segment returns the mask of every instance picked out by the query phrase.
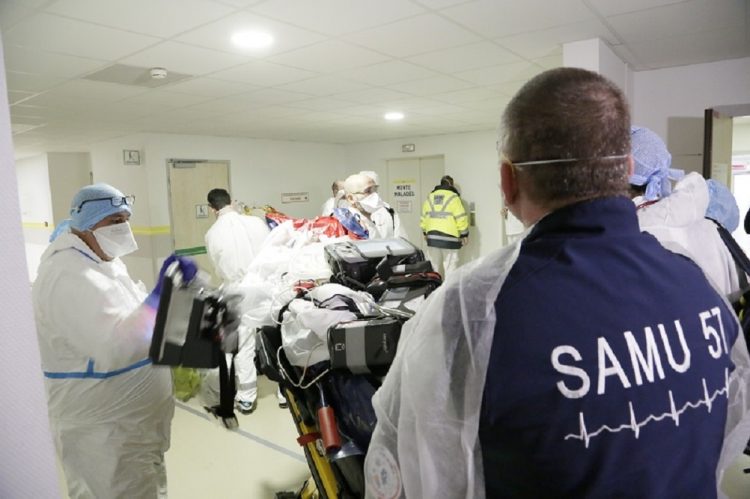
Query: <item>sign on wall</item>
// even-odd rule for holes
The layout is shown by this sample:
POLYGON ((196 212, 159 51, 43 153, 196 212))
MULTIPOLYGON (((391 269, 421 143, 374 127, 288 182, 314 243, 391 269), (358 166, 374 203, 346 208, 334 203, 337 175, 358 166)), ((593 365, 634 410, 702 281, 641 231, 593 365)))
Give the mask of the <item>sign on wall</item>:
POLYGON ((393 196, 394 200, 405 199, 407 200, 416 197, 416 185, 417 183, 415 179, 397 179, 392 182, 393 188, 393 196))
POLYGON ((295 192, 293 193, 281 193, 281 199, 282 203, 309 202, 309 192, 295 192))

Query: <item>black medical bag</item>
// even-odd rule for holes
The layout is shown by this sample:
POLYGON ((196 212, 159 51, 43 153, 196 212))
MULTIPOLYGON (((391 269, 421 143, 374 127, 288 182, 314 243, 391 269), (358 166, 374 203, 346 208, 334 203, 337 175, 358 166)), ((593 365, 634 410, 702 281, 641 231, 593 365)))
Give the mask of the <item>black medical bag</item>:
POLYGON ((326 258, 332 272, 331 282, 338 283, 354 289, 364 289, 376 274, 378 265, 387 257, 388 265, 399 265, 412 264, 425 261, 423 252, 405 239, 400 238, 384 239, 348 241, 330 244, 324 247, 326 258))
POLYGON ((337 324, 328 329, 328 344, 330 359, 331 369, 345 369, 355 374, 371 374, 379 376, 385 375, 393 361, 401 331, 403 320, 393 317, 388 316, 377 318, 356 320, 337 324))
POLYGON ((193 284, 182 285, 178 269, 167 270, 163 279, 161 296, 158 307, 149 355, 154 364, 198 368, 217 368, 225 353, 231 353, 237 349, 227 345, 231 325, 234 329, 232 337, 236 340, 236 326, 239 321, 231 307, 231 297, 225 297, 216 292, 208 291, 204 287, 193 284))

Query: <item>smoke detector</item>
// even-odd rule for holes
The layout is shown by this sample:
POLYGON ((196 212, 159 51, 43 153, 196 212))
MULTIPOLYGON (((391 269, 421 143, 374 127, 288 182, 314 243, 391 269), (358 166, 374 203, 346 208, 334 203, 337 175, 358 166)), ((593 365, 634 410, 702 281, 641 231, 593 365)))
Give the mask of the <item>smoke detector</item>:
POLYGON ((155 67, 150 69, 150 74, 151 78, 156 79, 164 79, 166 78, 168 74, 166 69, 164 68, 159 67, 155 67))

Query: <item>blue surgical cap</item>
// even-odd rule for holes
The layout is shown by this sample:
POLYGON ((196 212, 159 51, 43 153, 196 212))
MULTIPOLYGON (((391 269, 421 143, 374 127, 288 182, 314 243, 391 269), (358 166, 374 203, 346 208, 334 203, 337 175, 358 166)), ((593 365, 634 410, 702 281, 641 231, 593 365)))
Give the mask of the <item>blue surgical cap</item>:
POLYGON ((730 233, 735 231, 739 225, 739 208, 733 195, 729 189, 722 183, 710 178, 707 182, 709 190, 709 202, 705 216, 714 220, 722 225, 730 233))
POLYGON ((630 184, 638 186, 647 186, 644 196, 647 201, 653 200, 668 196, 671 192, 671 185, 670 180, 678 180, 684 176, 683 170, 670 169, 671 161, 671 156, 661 138, 649 129, 641 127, 631 127, 631 146, 634 163, 634 172, 629 179, 630 184))
POLYGON ((132 213, 131 206, 120 202, 117 207, 112 201, 125 197, 123 193, 108 184, 98 183, 81 188, 74 197, 71 203, 70 213, 71 217, 61 222, 54 230, 50 238, 51 242, 70 227, 82 231, 87 230, 106 217, 121 212, 132 213))

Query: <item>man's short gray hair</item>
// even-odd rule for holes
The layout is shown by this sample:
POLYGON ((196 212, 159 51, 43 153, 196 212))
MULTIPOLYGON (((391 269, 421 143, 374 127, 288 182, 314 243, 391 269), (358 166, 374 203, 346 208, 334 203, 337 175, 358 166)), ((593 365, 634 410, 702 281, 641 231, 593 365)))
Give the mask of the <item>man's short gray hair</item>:
POLYGON ((523 183, 531 200, 549 208, 557 207, 580 200, 616 195, 628 195, 628 162, 626 157, 630 152, 630 122, 627 103, 621 91, 611 82, 598 74, 578 68, 557 68, 538 75, 523 86, 508 105, 503 115, 500 142, 502 151, 512 163, 564 159, 578 159, 574 161, 522 166, 518 168, 519 182, 523 183))

